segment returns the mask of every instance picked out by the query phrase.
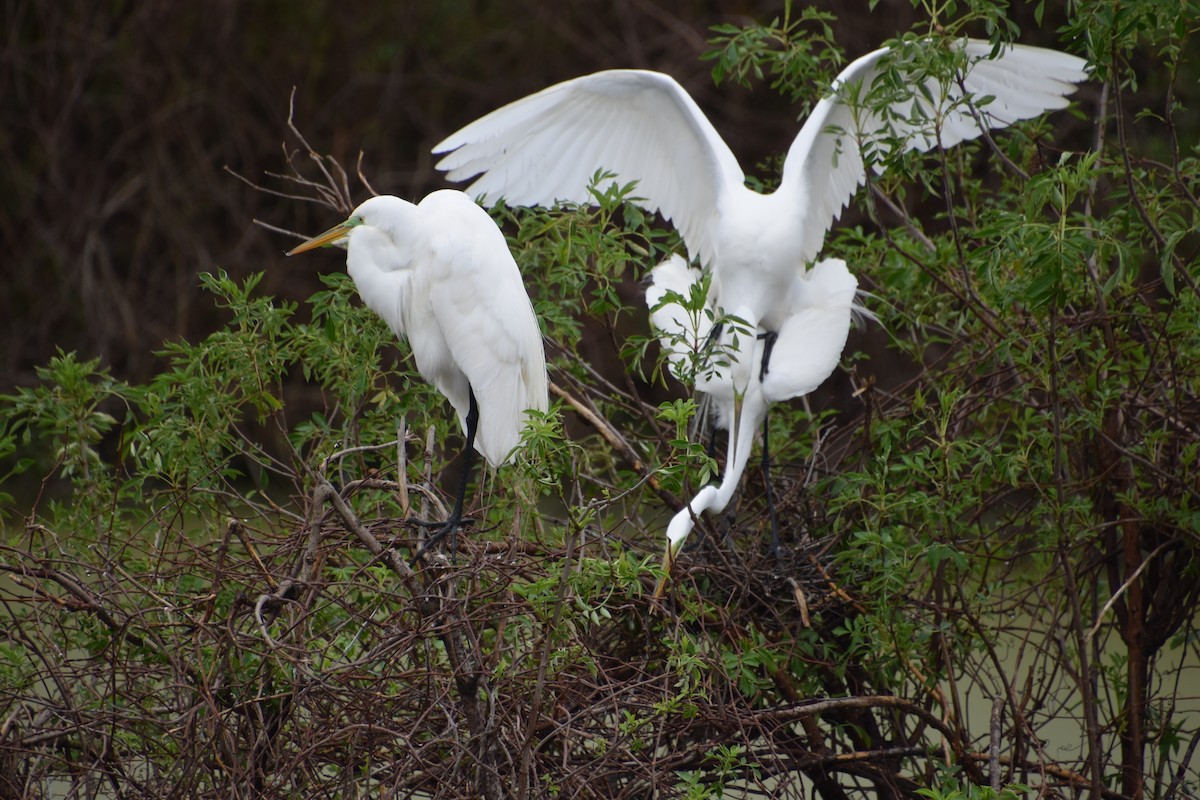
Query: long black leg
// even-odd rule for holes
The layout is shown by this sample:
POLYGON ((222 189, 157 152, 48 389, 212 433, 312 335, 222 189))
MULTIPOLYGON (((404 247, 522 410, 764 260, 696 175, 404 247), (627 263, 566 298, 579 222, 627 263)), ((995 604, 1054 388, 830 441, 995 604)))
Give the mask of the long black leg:
MULTIPOLYGON (((771 543, 771 551, 778 560, 781 550, 770 475, 769 436, 769 405, 763 416, 762 447, 761 469, 763 476, 770 525, 771 543)), ((779 334, 774 331, 766 331, 759 334, 759 338, 764 339, 764 347, 760 369, 760 382, 764 381, 769 370, 769 362, 779 334)))
POLYGON ((778 337, 778 333, 774 331, 765 331, 757 336, 764 341, 764 348, 760 370, 760 382, 764 380, 769 370, 769 363, 772 352, 778 337))
POLYGON ((475 456, 474 443, 478 423, 479 413, 477 404, 473 391, 469 388, 469 407, 466 419, 466 445, 462 456, 463 462, 458 490, 453 510, 449 518, 441 528, 430 536, 410 561, 410 566, 414 565, 423 557, 425 553, 449 534, 451 555, 453 559, 457 546, 457 533, 462 523, 462 516, 466 493, 475 456))
POLYGON ((769 440, 769 407, 764 413, 762 440, 762 457, 761 466, 764 482, 770 526, 771 544, 771 550, 776 559, 780 558, 781 550, 776 513, 774 503, 770 475, 769 440))
POLYGON ((706 339, 704 344, 701 349, 706 350, 712 346, 714 342, 718 339, 723 331, 724 322, 717 322, 710 330, 709 334, 706 339))

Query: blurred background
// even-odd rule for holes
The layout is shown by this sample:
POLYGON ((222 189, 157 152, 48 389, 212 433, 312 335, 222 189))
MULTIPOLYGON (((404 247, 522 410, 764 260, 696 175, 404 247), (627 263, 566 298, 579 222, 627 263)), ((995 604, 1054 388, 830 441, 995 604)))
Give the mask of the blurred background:
MULTIPOLYGON (((784 153, 798 129, 798 107, 763 86, 714 85, 704 54, 712 25, 770 19, 783 13, 782 2, 620 0, 610 3, 527 0, 365 3, 301 2, 59 2, 55 0, 16 0, 4 4, 0 72, 0 232, 5 278, 0 307, 0 392, 33 381, 35 368, 60 349, 99 358, 120 378, 142 381, 156 369, 154 352, 165 340, 199 337, 221 323, 220 314, 198 284, 197 273, 224 269, 236 278, 265 270, 262 291, 298 301, 318 287, 315 261, 286 261, 282 253, 297 241, 254 224, 256 219, 284 229, 315 233, 338 220, 314 205, 257 192, 229 171, 278 189, 288 188, 266 173, 286 171, 286 151, 298 147, 287 131, 289 98, 295 88, 294 122, 312 146, 352 170, 357 160, 376 190, 415 199, 445 184, 434 170, 429 148, 447 134, 495 107, 563 79, 614 66, 666 70, 692 93, 750 173, 761 160, 784 153)), ((837 15, 835 38, 851 60, 926 18, 907 0, 826 2, 815 5, 837 15)), ((1057 40, 1054 8, 1036 26, 1031 5, 1011 11, 1025 42, 1081 51, 1057 40)), ((355 202, 369 194, 352 176, 355 202)))

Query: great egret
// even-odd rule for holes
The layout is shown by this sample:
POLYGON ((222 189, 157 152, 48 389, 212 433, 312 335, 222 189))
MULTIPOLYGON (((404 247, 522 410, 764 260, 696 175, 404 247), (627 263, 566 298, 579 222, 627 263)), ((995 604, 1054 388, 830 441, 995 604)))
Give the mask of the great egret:
POLYGON ((396 335, 408 339, 419 374, 451 401, 466 436, 460 485, 451 516, 425 546, 458 529, 475 449, 495 468, 512 460, 529 409, 545 412, 548 406, 548 384, 540 329, 520 274, 500 230, 486 212, 461 191, 439 189, 415 204, 393 196, 376 196, 359 205, 346 221, 290 250, 289 256, 346 239, 348 270, 363 301, 384 320, 396 335))
MULTIPOLYGON (((784 302, 786 314, 778 331, 768 371, 757 369, 768 340, 764 335, 738 330, 738 323, 724 324, 714 333, 711 300, 705 313, 693 314, 672 299, 671 292, 687 300, 702 274, 675 255, 652 270, 646 299, 651 311, 651 324, 659 331, 672 373, 684 380, 686 363, 697 356, 701 361, 694 387, 712 401, 716 427, 729 429, 726 465, 720 484, 706 486, 669 522, 663 566, 666 573, 702 512, 716 513, 725 508, 735 491, 746 466, 758 427, 765 421, 768 405, 812 392, 835 370, 848 336, 858 283, 842 259, 824 259, 802 275, 794 277, 784 302), (740 345, 741 351, 753 355, 748 359, 728 359, 721 355, 734 346, 732 337, 749 337, 753 346, 740 345)), ((662 595, 666 574, 655 591, 655 597, 662 595)), ((778 548, 777 533, 772 525, 773 545, 778 548)), ((767 445, 764 440, 764 466, 767 445)))
MULTIPOLYGON (((771 340, 793 312, 789 303, 794 280, 819 253, 827 232, 866 177, 865 152, 880 158, 896 146, 922 151, 954 144, 1068 104, 1066 97, 1087 75, 1083 59, 1053 50, 1018 45, 1002 48, 994 58, 991 42, 960 39, 951 44, 964 60, 959 73, 945 80, 922 76, 908 81, 912 94, 879 110, 866 101, 886 67, 887 47, 852 61, 817 105, 788 150, 778 188, 768 195, 751 190, 734 155, 687 92, 669 75, 645 70, 607 70, 564 82, 502 107, 460 129, 435 146, 432 152, 446 155, 436 164, 455 182, 476 178, 466 190, 490 204, 503 199, 511 205, 548 205, 558 201, 589 203, 588 185, 598 169, 610 170, 622 182, 637 181, 638 204, 674 222, 692 258, 711 271, 710 297, 718 311, 734 315, 767 338, 727 349, 734 386, 739 375, 752 386, 752 363, 763 381, 770 377, 771 340)), ((747 440, 734 402, 731 439, 747 440)), ((720 495, 704 491, 697 499, 716 504, 720 495)), ((673 529, 682 537, 691 523, 678 522, 673 529)))
POLYGON ((883 114, 857 103, 883 69, 887 47, 854 60, 835 80, 832 93, 820 100, 788 150, 778 190, 766 195, 749 189, 736 158, 687 92, 669 75, 645 70, 608 70, 564 82, 509 104, 465 126, 435 146, 433 153, 448 153, 436 164, 454 182, 478 176, 466 190, 489 204, 504 200, 511 205, 548 205, 558 201, 589 203, 588 184, 598 169, 612 170, 621 182, 636 181, 641 206, 674 222, 691 257, 712 270, 711 297, 725 311, 741 310, 749 326, 777 332, 789 310, 785 301, 793 278, 820 253, 826 233, 866 177, 863 152, 886 153, 896 140, 917 151, 949 146, 981 134, 980 122, 995 129, 1067 105, 1065 97, 1086 74, 1084 60, 1061 52, 1026 46, 1007 47, 994 59, 990 42, 964 39, 954 44, 966 60, 961 75, 942 83, 930 78, 883 114))

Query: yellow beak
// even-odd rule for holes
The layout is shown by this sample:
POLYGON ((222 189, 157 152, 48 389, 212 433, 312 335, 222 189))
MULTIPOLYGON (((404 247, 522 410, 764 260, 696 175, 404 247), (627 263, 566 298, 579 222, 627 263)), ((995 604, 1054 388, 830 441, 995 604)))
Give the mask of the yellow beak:
POLYGON ((665 588, 674 559, 674 554, 672 551, 672 545, 669 541, 664 552, 663 565, 664 575, 660 579, 656 587, 653 597, 660 600, 665 594, 665 588))
POLYGON ((311 250, 321 246, 331 244, 345 237, 354 226, 351 221, 347 220, 320 234, 307 240, 285 254, 289 256, 311 250))

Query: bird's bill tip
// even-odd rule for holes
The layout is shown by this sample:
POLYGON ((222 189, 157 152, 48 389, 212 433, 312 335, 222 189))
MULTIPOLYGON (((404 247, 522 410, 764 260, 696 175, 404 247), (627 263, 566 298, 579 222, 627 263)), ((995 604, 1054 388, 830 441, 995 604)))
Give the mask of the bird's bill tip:
POLYGON ((653 597, 660 600, 665 594, 665 587, 670 576, 670 572, 674 559, 673 545, 668 541, 664 554, 662 566, 663 574, 656 586, 653 597))
POLYGON ((303 242, 285 254, 290 256, 308 251, 326 245, 331 244, 345 237, 351 227, 348 223, 344 222, 318 235, 303 242))

